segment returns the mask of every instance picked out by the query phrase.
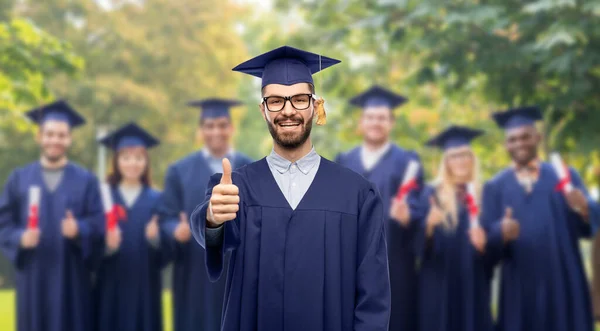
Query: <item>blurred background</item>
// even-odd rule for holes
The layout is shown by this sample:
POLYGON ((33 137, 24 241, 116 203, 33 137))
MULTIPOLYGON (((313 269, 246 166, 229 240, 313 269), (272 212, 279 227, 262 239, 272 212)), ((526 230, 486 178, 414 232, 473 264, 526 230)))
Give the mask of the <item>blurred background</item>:
MULTIPOLYGON (((376 83, 406 96, 410 101, 397 110, 397 123, 394 133, 394 142, 419 152, 431 179, 439 161, 439 153, 424 147, 425 140, 451 123, 476 126, 489 132, 474 148, 483 161, 483 173, 486 179, 510 162, 502 146, 503 136, 490 119, 491 112, 514 105, 538 104, 544 111, 545 154, 556 149, 578 170, 595 193, 600 183, 600 5, 600 0, 550 0, 528 1, 506 0, 307 0, 303 1, 253 0, 43 0, 0 0, 0 183, 4 183, 11 170, 40 157, 34 139, 35 127, 23 117, 24 111, 57 98, 65 98, 88 119, 88 125, 76 131, 70 158, 104 176, 105 155, 95 142, 98 135, 134 119, 163 141, 151 154, 155 187, 162 188, 164 172, 170 163, 199 148, 203 143, 195 138, 198 111, 184 106, 188 100, 213 96, 242 99, 246 105, 235 109, 232 116, 237 129, 235 148, 258 160, 271 150, 271 139, 258 111, 260 81, 230 71, 233 66, 253 56, 285 44, 343 60, 341 64, 315 76, 317 94, 325 98, 329 124, 312 130, 317 152, 329 159, 361 142, 356 126, 359 111, 348 106, 347 99, 376 83)), ((12 330, 14 313, 13 281, 10 264, 0 256, 0 330, 12 330)), ((166 325, 170 326, 167 288, 166 325)), ((583 246, 589 270, 589 246, 583 246)))

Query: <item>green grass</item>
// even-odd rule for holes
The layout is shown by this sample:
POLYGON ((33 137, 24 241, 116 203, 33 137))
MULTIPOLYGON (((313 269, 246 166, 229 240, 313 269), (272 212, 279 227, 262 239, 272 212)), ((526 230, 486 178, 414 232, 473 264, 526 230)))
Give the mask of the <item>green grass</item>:
MULTIPOLYGON (((15 299, 13 290, 0 290, 0 330, 5 331, 15 330, 15 299)), ((163 293, 163 303, 164 331, 172 331, 172 323, 171 294, 168 290, 163 293)))
MULTIPOLYGON (((10 290, 0 290, 0 330, 7 331, 15 330, 15 325, 14 296, 14 291, 10 290)), ((168 290, 163 293, 163 307, 164 327, 165 325, 164 331, 172 331, 172 323, 171 294, 168 290)), ((600 324, 596 324, 596 331, 600 331, 600 324)))

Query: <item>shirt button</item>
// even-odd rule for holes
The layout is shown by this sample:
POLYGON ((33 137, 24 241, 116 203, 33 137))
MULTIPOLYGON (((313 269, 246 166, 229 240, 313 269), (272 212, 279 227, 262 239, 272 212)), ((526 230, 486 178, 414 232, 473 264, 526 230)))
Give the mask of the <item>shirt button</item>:
POLYGON ((293 165, 290 167, 295 170, 297 168, 295 167, 297 166, 293 165))
POLYGON ((293 185, 291 186, 296 187, 296 183, 295 182, 291 184, 293 185))

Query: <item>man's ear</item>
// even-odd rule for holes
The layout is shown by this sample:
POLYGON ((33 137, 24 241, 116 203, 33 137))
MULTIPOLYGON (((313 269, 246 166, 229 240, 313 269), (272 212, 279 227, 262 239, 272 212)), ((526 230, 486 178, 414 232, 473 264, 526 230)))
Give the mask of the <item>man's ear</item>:
POLYGON ((41 142, 42 135, 43 131, 41 127, 39 127, 36 133, 35 139, 36 143, 40 144, 41 142))
POLYGON ((268 121, 265 109, 264 103, 260 103, 259 105, 259 109, 261 112, 264 120, 268 121))

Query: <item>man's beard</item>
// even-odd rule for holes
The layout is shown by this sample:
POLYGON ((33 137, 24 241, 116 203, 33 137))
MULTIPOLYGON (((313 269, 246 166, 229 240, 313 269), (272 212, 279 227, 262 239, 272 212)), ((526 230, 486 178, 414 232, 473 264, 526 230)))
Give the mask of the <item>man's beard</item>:
POLYGON ((56 163, 62 160, 66 157, 66 154, 64 153, 56 155, 50 155, 49 153, 43 152, 42 153, 43 158, 47 160, 50 163, 56 163))
POLYGON ((298 148, 306 142, 310 136, 312 125, 313 116, 307 119, 306 124, 301 116, 297 116, 289 118, 280 116, 273 124, 270 120, 266 119, 267 125, 270 133, 275 142, 278 145, 285 149, 292 150, 298 148), (287 120, 295 120, 300 121, 300 126, 304 126, 304 130, 297 136, 293 136, 285 134, 278 135, 275 126, 280 122, 284 121, 287 120))

